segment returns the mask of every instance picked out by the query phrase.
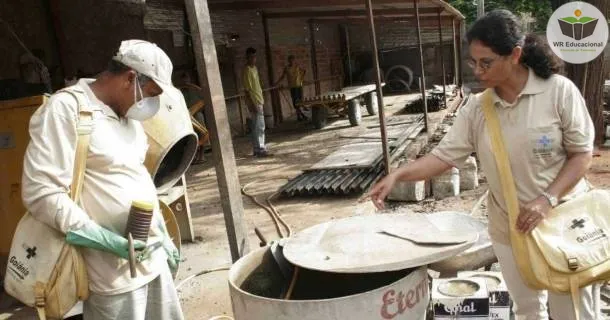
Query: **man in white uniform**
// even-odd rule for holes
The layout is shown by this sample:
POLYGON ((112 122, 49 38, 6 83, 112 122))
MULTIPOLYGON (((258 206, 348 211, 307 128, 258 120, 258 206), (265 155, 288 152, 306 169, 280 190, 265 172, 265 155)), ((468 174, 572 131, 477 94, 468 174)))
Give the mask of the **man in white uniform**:
POLYGON ((84 320, 108 319, 143 320, 157 319, 170 320, 183 318, 170 270, 177 265, 179 254, 166 232, 159 209, 154 183, 144 164, 148 143, 141 121, 153 116, 160 109, 159 95, 169 95, 179 91, 172 86, 171 77, 173 66, 168 56, 154 44, 136 39, 123 42, 106 70, 96 79, 82 79, 74 86, 66 89, 74 94, 93 111, 93 125, 79 205, 68 197, 72 179, 77 139, 78 104, 74 96, 61 92, 55 94, 33 116, 30 122, 30 140, 24 160, 23 185, 23 201, 33 216, 65 234, 68 242, 81 247, 89 277, 90 298, 84 303, 84 320), (142 261, 137 266, 137 277, 131 278, 127 259, 127 241, 123 236, 132 201, 144 201, 154 204, 154 218, 147 245, 138 241, 137 248, 148 247, 142 261))

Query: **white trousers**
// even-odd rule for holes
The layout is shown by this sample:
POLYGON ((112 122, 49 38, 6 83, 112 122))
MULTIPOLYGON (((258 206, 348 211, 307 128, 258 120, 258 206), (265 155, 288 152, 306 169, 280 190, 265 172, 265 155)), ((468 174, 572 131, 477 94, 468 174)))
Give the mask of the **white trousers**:
MULTIPOLYGON (((515 320, 549 320, 549 314, 547 307, 547 300, 550 311, 550 317, 554 320, 575 320, 575 314, 571 296, 544 291, 539 291, 531 289, 526 285, 522 279, 515 261, 511 247, 503 244, 493 243, 494 250, 498 260, 513 303, 513 311, 515 315, 515 320)), ((593 290, 593 286, 589 286, 581 289, 580 294, 580 320, 601 320, 599 312, 599 291, 593 290), (597 291, 597 295, 594 297, 593 291, 597 291)))
POLYGON ((157 278, 140 288, 130 292, 116 295, 100 295, 91 293, 87 301, 84 302, 83 311, 83 320, 184 320, 178 296, 173 281, 172 276, 167 266, 157 278))

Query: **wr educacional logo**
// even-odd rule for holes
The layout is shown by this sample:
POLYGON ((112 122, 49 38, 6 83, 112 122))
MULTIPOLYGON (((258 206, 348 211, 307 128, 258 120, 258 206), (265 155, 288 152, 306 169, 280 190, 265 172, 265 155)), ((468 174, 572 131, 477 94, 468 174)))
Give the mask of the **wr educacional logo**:
POLYGON ((565 4, 557 9, 550 18, 547 25, 547 39, 550 46, 555 54, 565 61, 574 64, 580 64, 589 62, 599 56, 604 50, 608 41, 608 25, 602 12, 597 8, 591 4, 579 1, 573 1, 565 4))

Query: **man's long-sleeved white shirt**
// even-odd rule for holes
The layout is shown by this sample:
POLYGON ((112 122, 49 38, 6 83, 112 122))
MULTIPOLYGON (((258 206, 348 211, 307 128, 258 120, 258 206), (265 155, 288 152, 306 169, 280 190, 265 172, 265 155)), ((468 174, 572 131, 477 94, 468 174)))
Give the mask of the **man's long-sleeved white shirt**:
MULTIPOLYGON (((98 99, 88 86, 92 80, 81 79, 71 90, 76 91, 93 112, 93 125, 79 205, 70 199, 69 192, 72 180, 77 140, 78 103, 72 95, 60 92, 52 96, 44 106, 38 109, 31 119, 29 130, 31 139, 25 154, 22 184, 22 195, 25 206, 35 218, 65 233, 74 228, 78 228, 90 220, 118 234, 123 236, 132 200, 141 200, 155 203, 155 215, 159 218, 156 190, 152 178, 143 164, 148 146, 147 137, 141 124, 136 121, 118 117, 114 111, 98 99)), ((157 277, 167 259, 163 249, 156 250, 150 259, 138 264, 138 278, 131 278, 127 261, 112 254, 97 250, 84 248, 82 252, 86 261, 91 292, 113 295, 135 290, 157 277)), ((159 230, 155 227, 150 231, 149 244, 162 238, 159 230)))

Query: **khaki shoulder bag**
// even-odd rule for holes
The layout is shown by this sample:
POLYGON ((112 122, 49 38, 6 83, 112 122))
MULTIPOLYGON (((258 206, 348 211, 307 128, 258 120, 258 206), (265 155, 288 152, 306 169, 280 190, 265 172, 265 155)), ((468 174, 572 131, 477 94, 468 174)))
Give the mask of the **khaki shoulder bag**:
POLYGON ((525 282, 530 288, 538 290, 549 290, 556 293, 571 294, 577 318, 579 320, 580 300, 579 288, 610 278, 610 193, 605 190, 594 189, 556 207, 549 214, 530 234, 524 234, 516 230, 517 219, 520 212, 516 188, 496 111, 490 90, 489 88, 482 94, 483 101, 482 105, 493 150, 502 185, 502 189, 509 217, 511 246, 521 275, 525 282))
MULTIPOLYGON (((31 214, 26 213, 18 224, 12 241, 7 269, 5 277, 5 291, 28 306, 36 308, 40 319, 61 319, 80 300, 86 300, 89 294, 88 287, 88 280, 85 263, 81 254, 77 248, 65 242, 65 235, 59 231, 36 219, 31 214)), ((84 175, 92 125, 92 114, 87 105, 82 103, 79 95, 85 94, 77 88, 71 87, 61 91, 73 96, 78 101, 78 116, 77 129, 78 137, 71 189, 71 198, 78 203, 84 175)))

